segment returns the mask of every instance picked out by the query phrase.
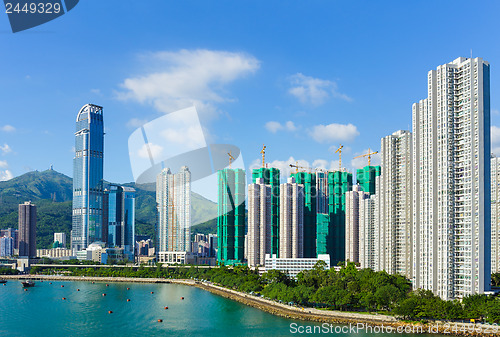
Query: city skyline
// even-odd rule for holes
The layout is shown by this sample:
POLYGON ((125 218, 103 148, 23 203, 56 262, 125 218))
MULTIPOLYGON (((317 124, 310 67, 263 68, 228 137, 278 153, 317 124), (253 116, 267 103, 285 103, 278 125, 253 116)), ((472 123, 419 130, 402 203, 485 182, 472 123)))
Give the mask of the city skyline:
MULTIPOLYGON (((73 118, 69 112, 89 101, 107 107, 105 152, 114 154, 104 160, 104 178, 109 181, 128 182, 133 181, 128 155, 127 138, 138 126, 163 114, 194 104, 199 110, 210 143, 231 143, 240 147, 250 169, 260 162, 259 152, 262 142, 268 145, 267 154, 270 164, 280 168, 286 177, 289 162, 334 168, 338 165, 332 146, 344 145, 343 159, 349 171, 364 166, 366 159, 352 159, 370 148, 378 150, 379 138, 402 128, 409 131, 411 104, 425 95, 421 73, 458 56, 480 55, 493 64, 500 64, 500 52, 493 42, 496 20, 486 18, 475 24, 482 34, 467 33, 455 38, 452 15, 459 12, 460 5, 431 4, 431 10, 394 2, 384 12, 375 4, 331 4, 312 2, 307 5, 293 4, 285 7, 273 4, 227 4, 219 11, 200 11, 208 4, 168 4, 154 0, 157 10, 147 22, 142 18, 130 27, 104 18, 103 13, 112 8, 125 21, 134 21, 134 13, 110 0, 97 13, 93 4, 84 2, 62 18, 24 33, 0 37, 7 47, 2 55, 7 66, 22 58, 24 67, 0 66, 5 76, 0 82, 5 98, 5 110, 19 113, 5 115, 0 126, 0 179, 17 176, 31 169, 43 170, 53 164, 56 170, 71 176, 71 135, 57 132, 68 128, 73 118), (97 59, 88 51, 76 53, 75 40, 100 48, 97 59), (405 19, 411 11, 411 17, 424 16, 433 22, 432 26, 407 24, 405 19), (54 52, 69 57, 57 61, 38 54, 42 47, 50 46, 54 52), (433 46, 430 52, 417 54, 416 41, 424 41, 433 46), (103 23, 98 27, 86 27, 82 20, 90 15, 103 23), (261 14, 273 9, 283 14, 272 19, 261 14), (248 15, 260 19, 249 21, 238 14, 244 7, 248 15), (304 16, 315 17, 315 25, 305 26, 304 16), (157 79, 160 91, 145 90, 157 79), (128 34, 128 42, 115 39, 118 34, 128 34), (53 157, 45 156, 44 148, 53 149, 53 157), (202 24, 206 19, 216 23, 208 27, 202 24), (203 77, 196 77, 204 67, 207 71, 203 77), (444 17, 438 14, 444 10, 451 14, 444 17), (61 69, 55 77, 51 69, 61 69), (438 35, 452 36, 443 41, 438 35), (155 20, 161 12, 164 19, 155 20), (28 139, 38 138, 35 144, 28 139), (116 41, 111 49, 109 41, 116 41)), ((489 2, 487 6, 473 6, 473 15, 490 16, 500 5, 489 2)), ((499 135, 499 106, 492 96, 492 135, 499 135)), ((499 76, 492 70, 492 93, 496 90, 499 76)), ((493 151, 498 154, 500 137, 492 137, 493 151)), ((374 156, 374 164, 378 163, 380 157, 374 156)))

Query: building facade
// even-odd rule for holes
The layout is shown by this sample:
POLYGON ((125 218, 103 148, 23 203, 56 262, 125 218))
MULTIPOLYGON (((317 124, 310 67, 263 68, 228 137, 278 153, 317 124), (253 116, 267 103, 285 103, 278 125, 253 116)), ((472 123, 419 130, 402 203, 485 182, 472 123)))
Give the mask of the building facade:
POLYGON ((480 58, 458 58, 452 62, 438 66, 436 70, 429 71, 427 78, 428 97, 412 105, 413 145, 413 189, 412 194, 413 220, 413 285, 417 288, 429 289, 444 299, 459 298, 489 290, 491 263, 490 142, 490 96, 489 63, 480 58))
POLYGON ((55 248, 66 248, 66 233, 54 233, 54 245, 57 245, 57 247, 52 247, 55 248))
POLYGON ((286 183, 280 185, 280 204, 279 251, 279 258, 300 258, 304 257, 304 242, 305 238, 304 231, 304 186, 296 182, 294 177, 289 177, 286 183))
POLYGON ((257 178, 255 183, 248 185, 248 217, 247 248, 246 246, 248 267, 263 266, 265 262, 265 255, 271 253, 272 227, 272 205, 271 200, 272 190, 272 186, 264 184, 264 178, 257 178))
POLYGON ((364 200, 370 197, 369 193, 363 191, 359 184, 352 186, 352 190, 345 193, 346 206, 345 207, 346 211, 345 234, 345 249, 346 247, 345 256, 347 261, 359 263, 360 259, 359 260, 360 228, 360 204, 363 204, 364 200))
POLYGON ((125 186, 111 184, 105 187, 103 202, 103 237, 108 247, 115 248, 123 248, 126 256, 132 261, 134 257, 135 233, 135 189, 125 186))
POLYGON ((376 271, 384 270, 389 273, 403 275, 411 279, 412 275, 412 260, 413 256, 412 247, 412 165, 411 161, 412 141, 412 134, 408 131, 401 130, 381 139, 381 148, 380 152, 381 162, 381 174, 377 184, 377 216, 376 231, 377 237, 376 248, 378 255, 376 271))
MULTIPOLYGON (((316 257, 317 218, 317 187, 318 187, 315 173, 307 172, 297 172, 290 175, 294 178, 294 182, 303 186, 303 230, 303 257, 313 258, 316 257)), ((325 186, 321 184, 318 186, 323 188, 321 191, 324 195, 325 191, 325 186)), ((323 209, 326 208, 326 200, 322 200, 325 202, 322 205, 323 209)), ((323 183, 326 180, 323 176, 323 183)), ((281 197, 280 203, 283 199, 281 197)))
POLYGON ((346 260, 345 252, 346 232, 346 192, 351 190, 352 186, 352 174, 344 170, 340 171, 328 172, 328 212, 330 219, 330 225, 328 239, 328 252, 331 260, 330 265, 335 265, 346 260))
POLYGON ((86 248, 90 244, 97 241, 102 241, 103 203, 103 161, 104 141, 103 108, 99 106, 91 104, 86 104, 79 112, 76 119, 75 148, 75 157, 73 161, 73 199, 71 245, 72 249, 78 251, 86 248))
POLYGON ((4 237, 0 237, 0 257, 5 257, 14 255, 14 241, 12 237, 2 236, 4 237))
POLYGON ((191 174, 187 166, 183 166, 177 174, 172 174, 169 168, 165 168, 157 177, 157 183, 156 196, 158 211, 158 252, 190 252, 191 244, 190 234, 191 216, 191 174))
POLYGON ((369 268, 375 270, 376 261, 375 234, 375 229, 376 225, 375 220, 375 208, 377 195, 373 193, 370 197, 360 201, 359 206, 359 261, 361 268, 369 268))
POLYGON ((23 204, 19 204, 19 219, 18 223, 19 235, 19 240, 18 244, 19 248, 19 256, 36 257, 36 230, 37 214, 35 205, 28 201, 23 204))
POLYGON ((493 156, 491 158, 491 274, 500 272, 500 158, 493 156))
POLYGON ((320 255, 315 258, 285 258, 281 257, 279 258, 275 255, 271 255, 267 254, 265 258, 265 268, 258 270, 262 273, 272 270, 277 270, 287 274, 288 277, 292 278, 296 278, 299 273, 306 270, 312 270, 319 261, 323 261, 325 264, 324 268, 327 270, 330 269, 330 259, 329 255, 320 255))

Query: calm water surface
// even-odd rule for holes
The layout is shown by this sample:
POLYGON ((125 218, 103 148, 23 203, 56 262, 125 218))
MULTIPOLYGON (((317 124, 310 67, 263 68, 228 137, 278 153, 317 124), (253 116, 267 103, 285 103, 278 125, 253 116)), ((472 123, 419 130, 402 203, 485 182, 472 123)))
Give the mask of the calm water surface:
MULTIPOLYGON (((103 283, 50 281, 36 282, 36 286, 25 291, 18 280, 9 280, 5 286, 0 285, 0 336, 195 336, 326 336, 334 334, 321 334, 291 333, 290 324, 295 323, 299 326, 306 327, 320 324, 281 318, 194 287, 171 284, 108 283, 108 287, 103 283), (158 319, 164 320, 159 324, 158 319), (168 310, 163 309, 168 305, 168 310)), ((396 336, 401 334, 372 334, 363 333, 349 334, 341 333, 342 336, 396 336)), ((409 337, 414 336, 430 336, 421 334, 402 334, 409 337)))

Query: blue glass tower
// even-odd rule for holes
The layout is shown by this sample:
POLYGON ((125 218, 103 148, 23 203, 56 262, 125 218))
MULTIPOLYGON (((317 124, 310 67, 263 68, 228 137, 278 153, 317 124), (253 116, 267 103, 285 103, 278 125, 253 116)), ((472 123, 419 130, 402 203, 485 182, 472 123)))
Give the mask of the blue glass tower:
POLYGON ((132 261, 134 257, 135 231, 135 189, 128 187, 111 184, 104 190, 104 203, 103 241, 107 243, 108 247, 117 248, 119 247, 124 248, 124 254, 132 261))
POLYGON ((96 241, 103 241, 102 235, 103 229, 103 155, 104 145, 103 108, 99 106, 91 104, 87 104, 81 108, 76 118, 75 147, 75 151, 73 179, 73 202, 71 244, 72 249, 77 251, 87 248, 87 246, 96 241))

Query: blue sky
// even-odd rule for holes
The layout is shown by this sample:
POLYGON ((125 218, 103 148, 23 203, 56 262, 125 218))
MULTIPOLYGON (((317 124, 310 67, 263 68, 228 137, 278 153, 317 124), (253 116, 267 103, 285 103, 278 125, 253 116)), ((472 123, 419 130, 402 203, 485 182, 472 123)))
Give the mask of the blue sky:
MULTIPOLYGON (((134 179, 129 158, 128 138, 138 126, 177 109, 196 106, 209 143, 224 143, 236 145, 241 149, 246 169, 258 165, 262 143, 267 144, 266 161, 278 167, 286 167, 289 162, 336 168, 338 157, 334 152, 340 142, 344 145, 343 164, 350 171, 367 163, 352 158, 370 148, 379 150, 381 137, 411 126, 411 103, 426 97, 426 75, 429 70, 462 56, 482 57, 491 64, 491 86, 492 126, 500 126, 500 104, 497 98, 500 82, 500 46, 498 42, 500 2, 496 1, 243 1, 85 0, 67 14, 44 25, 16 34, 11 33, 7 16, 0 13, 0 100, 0 179, 4 180, 35 169, 44 170, 52 164, 57 171, 72 176, 75 119, 80 107, 87 103, 103 105, 106 131, 105 146, 105 180, 128 183, 134 179)), ((492 136, 493 149, 500 154, 500 129, 493 127, 492 136)))

